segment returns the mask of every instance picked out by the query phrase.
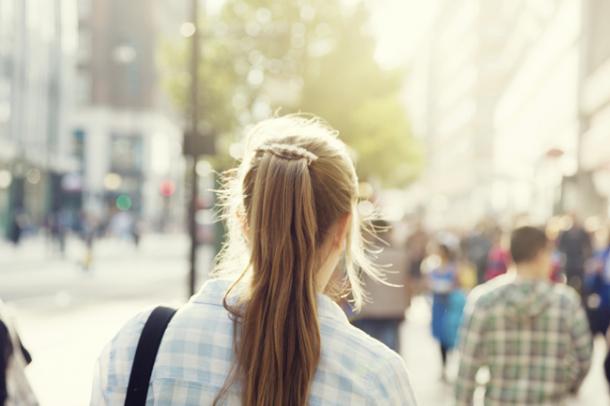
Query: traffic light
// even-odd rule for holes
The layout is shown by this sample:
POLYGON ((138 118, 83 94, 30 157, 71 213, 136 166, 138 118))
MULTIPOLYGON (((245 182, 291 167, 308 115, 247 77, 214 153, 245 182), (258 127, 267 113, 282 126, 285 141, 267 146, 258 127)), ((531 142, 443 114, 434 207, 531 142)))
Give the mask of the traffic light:
POLYGON ((175 192, 176 188, 174 182, 170 180, 166 180, 160 183, 160 191, 161 195, 168 198, 172 196, 175 192))

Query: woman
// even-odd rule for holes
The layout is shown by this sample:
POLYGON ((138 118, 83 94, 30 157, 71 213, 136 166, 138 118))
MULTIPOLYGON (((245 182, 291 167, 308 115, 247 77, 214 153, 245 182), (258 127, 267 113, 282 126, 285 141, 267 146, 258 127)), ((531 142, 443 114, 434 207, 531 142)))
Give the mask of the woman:
POLYGON ((25 370, 27 366, 32 360, 30 354, 22 344, 15 327, 14 317, 1 300, 0 302, 0 405, 7 406, 18 405, 25 406, 38 404, 37 400, 27 379, 25 370))
POLYGON ((448 352, 455 347, 465 301, 465 296, 459 288, 458 277, 458 267, 453 250, 446 244, 441 243, 438 247, 438 253, 439 261, 438 265, 431 270, 428 276, 429 287, 433 295, 432 308, 432 333, 434 337, 439 343, 442 365, 442 379, 447 380, 446 369, 448 352))
MULTIPOLYGON (((225 192, 229 238, 218 265, 219 278, 208 282, 172 319, 161 343, 148 390, 148 405, 199 405, 220 404, 256 406, 350 404, 415 405, 403 360, 399 356, 349 323, 339 307, 328 295, 342 287, 330 281, 339 280, 349 286, 356 306, 361 305, 363 296, 356 267, 376 279, 381 278, 364 256, 355 206, 358 194, 356 173, 344 147, 333 131, 315 120, 291 116, 266 121, 256 126, 247 137, 245 158, 228 184, 225 192), (331 277, 342 259, 345 263, 346 278, 331 277)), ((148 314, 144 313, 128 323, 111 342, 101 355, 91 404, 122 405, 138 337, 148 314)))

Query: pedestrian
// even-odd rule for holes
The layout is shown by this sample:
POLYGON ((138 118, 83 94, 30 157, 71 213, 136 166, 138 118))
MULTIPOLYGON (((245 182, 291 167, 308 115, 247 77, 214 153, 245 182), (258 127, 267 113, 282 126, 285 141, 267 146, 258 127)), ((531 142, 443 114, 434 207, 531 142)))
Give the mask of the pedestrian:
POLYGON ((94 244, 98 233, 99 227, 96 217, 91 213, 83 212, 81 216, 81 236, 85 244, 85 249, 82 264, 82 268, 85 273, 91 270, 93 264, 94 244))
POLYGON ((363 253, 357 209, 358 181, 346 148, 335 136, 335 132, 316 120, 299 116, 288 116, 265 121, 251 129, 246 141, 244 159, 225 189, 229 237, 217 270, 218 278, 208 281, 171 320, 161 342, 152 375, 142 379, 141 371, 132 365, 141 333, 150 312, 142 313, 123 327, 100 355, 91 404, 124 404, 132 367, 134 380, 144 383, 144 391, 128 393, 148 395, 147 405, 256 405, 263 406, 319 404, 363 404, 414 405, 415 401, 403 360, 394 352, 350 324, 341 309, 328 294, 341 287, 328 285, 340 261, 346 275, 335 279, 348 284, 356 309, 362 301, 359 273, 379 275, 363 253))
POLYGON ((582 295, 584 271, 585 271, 585 262, 591 257, 592 251, 592 243, 590 235, 581 224, 579 218, 575 213, 570 213, 569 218, 570 226, 558 236, 557 247, 564 257, 564 269, 568 284, 574 288, 582 295))
POLYGON ((374 223, 377 231, 377 250, 381 250, 376 261, 386 272, 386 281, 382 282, 367 276, 363 277, 363 285, 368 297, 361 310, 353 316, 352 323, 372 337, 380 341, 396 352, 400 353, 400 340, 399 329, 405 318, 405 313, 409 305, 409 293, 408 289, 409 277, 406 262, 406 254, 402 247, 397 246, 392 233, 393 229, 388 221, 378 220, 374 223))
POLYGON ((484 279, 488 281, 507 272, 510 262, 510 255, 504 245, 502 229, 498 229, 493 232, 492 239, 493 243, 488 255, 487 266, 484 279))
POLYGON ((607 350, 608 348, 604 363, 604 370, 606 379, 610 389, 610 328, 609 328, 606 334, 607 350))
POLYGON ((442 364, 442 373, 441 377, 443 381, 447 381, 447 364, 448 354, 455 346, 465 300, 464 294, 460 288, 459 282, 458 265, 455 250, 450 244, 441 242, 438 246, 438 264, 428 273, 428 285, 432 295, 432 334, 439 344, 442 364))
POLYGON ((38 405, 37 401, 25 374, 25 368, 31 361, 30 353, 24 347, 15 329, 14 325, 13 318, 4 304, 0 300, 0 405, 7 406, 18 406, 38 405))
POLYGON ((527 226, 515 229, 511 237, 510 250, 515 270, 474 289, 468 298, 460 340, 460 359, 456 390, 457 405, 472 405, 474 392, 477 385, 475 377, 480 368, 487 367, 490 375, 485 391, 485 404, 496 405, 516 404, 521 405, 561 405, 569 395, 577 392, 590 367, 592 350, 592 342, 587 320, 578 295, 574 289, 565 285, 551 282, 549 276, 551 265, 551 247, 545 233, 538 228, 527 226))
POLYGON ((133 218, 130 228, 130 233, 133 240, 134 245, 136 249, 139 248, 141 238, 142 230, 142 223, 140 219, 136 217, 133 218))
POLYGON ((599 334, 604 335, 610 325, 610 235, 607 242, 600 250, 598 250, 595 254, 590 262, 589 270, 585 274, 583 290, 585 304, 592 334, 595 335, 599 334))
POLYGON ((483 283, 487 266, 487 261, 491 245, 491 241, 488 235, 488 226, 485 221, 481 221, 470 234, 465 237, 462 242, 464 253, 465 251, 466 256, 476 269, 477 273, 477 280, 478 284, 483 283))
POLYGON ((409 280, 408 287, 411 298, 422 291, 422 274, 421 265, 426 256, 427 247, 429 242, 429 237, 421 219, 415 219, 413 230, 406 239, 406 250, 408 262, 407 264, 409 275, 409 280))
POLYGON ((51 236, 62 258, 65 257, 66 245, 66 236, 69 229, 71 220, 69 212, 65 209, 60 210, 56 211, 50 215, 50 228, 51 236))
POLYGON ((9 224, 8 233, 8 239, 14 246, 18 246, 21 240, 22 235, 24 226, 23 221, 23 216, 20 212, 16 212, 12 217, 9 224))

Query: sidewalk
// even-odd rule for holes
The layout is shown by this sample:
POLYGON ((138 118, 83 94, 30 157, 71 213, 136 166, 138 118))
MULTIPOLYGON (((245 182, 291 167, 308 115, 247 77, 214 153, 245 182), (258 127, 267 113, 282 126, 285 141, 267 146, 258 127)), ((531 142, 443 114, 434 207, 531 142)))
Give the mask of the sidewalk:
MULTIPOLYGON (((144 236, 140 250, 134 250, 130 244, 114 240, 100 241, 96 249, 96 264, 91 273, 83 273, 73 255, 78 254, 78 242, 74 243, 68 261, 45 259, 44 242, 39 240, 29 242, 28 250, 7 255, 0 247, 0 297, 7 298, 16 308, 24 341, 33 354, 34 362, 27 370, 42 406, 78 406, 87 404, 95 361, 103 346, 128 319, 144 309, 160 304, 178 305, 186 300, 186 282, 188 242, 184 236, 153 236, 144 236), (19 264, 19 270, 7 270, 5 264, 19 264)), ((452 386, 440 381, 440 355, 436 343, 430 335, 430 309, 424 297, 418 297, 413 302, 402 332, 402 350, 420 406, 452 405, 452 386)), ((604 341, 596 341, 594 367, 583 387, 579 398, 572 401, 568 406, 610 406, 607 387, 603 377, 602 364, 605 347, 604 341)), ((450 357, 450 370, 455 376, 455 357, 450 357)))
MULTIPOLYGON (((453 404, 453 385, 441 382, 441 366, 440 351, 430 332, 430 307, 423 295, 414 299, 401 332, 402 342, 402 354, 409 370, 412 384, 419 404, 425 406, 443 406, 453 404)), ((603 371, 603 362, 606 352, 606 344, 601 337, 595 342, 592 368, 583 385, 577 398, 572 399, 568 402, 568 406, 610 406, 610 395, 603 371)), ((451 354, 449 360, 449 379, 453 382, 457 373, 457 360, 456 354, 451 354)), ((481 392, 476 394, 479 398, 484 394, 481 392)), ((477 405, 482 405, 480 399, 477 405)))
MULTIPOLYGON (((24 239, 17 247, 4 240, 0 240, 0 277, 10 272, 15 272, 23 270, 41 270, 50 265, 69 265, 80 269, 86 250, 84 242, 74 234, 67 237, 65 255, 61 255, 51 241, 43 235, 35 235, 24 239)), ((106 237, 95 240, 94 249, 94 259, 111 260, 133 259, 134 255, 149 258, 156 258, 171 255, 181 254, 185 257, 188 247, 188 239, 186 235, 181 233, 173 234, 146 234, 142 237, 140 246, 136 248, 132 241, 106 237)))
POLYGON ((188 242, 183 235, 146 235, 137 251, 129 242, 110 239, 97 241, 93 269, 84 273, 78 261, 79 255, 84 248, 79 241, 70 240, 66 260, 49 256, 43 239, 32 239, 16 250, 2 246, 0 261, 0 296, 13 307, 18 317, 19 329, 25 344, 33 355, 33 362, 27 372, 41 405, 79 406, 88 404, 95 361, 103 347, 126 321, 142 310, 161 304, 177 306, 187 299, 186 283, 188 242), (7 264, 15 265, 10 270, 7 264))
MULTIPOLYGON (((181 304, 180 300, 154 298, 115 302, 83 307, 65 314, 58 314, 54 316, 41 315, 36 311, 19 311, 20 329, 26 345, 33 355, 33 363, 27 368, 27 373, 41 406, 81 406, 89 403, 91 388, 96 360, 102 349, 128 320, 143 310, 162 304, 176 306, 181 304)), ((169 296, 181 297, 174 288, 169 296)))
MULTIPOLYGON (((71 239, 68 244, 65 258, 61 258, 59 254, 47 251, 43 238, 32 239, 16 249, 4 246, 0 248, 0 298, 5 301, 28 307, 29 303, 38 301, 47 302, 72 300, 65 295, 78 296, 85 300, 90 296, 102 295, 109 299, 118 299, 136 294, 141 291, 137 283, 157 283, 168 278, 180 278, 181 286, 186 291, 186 282, 188 242, 184 235, 145 235, 139 248, 135 248, 131 242, 113 239, 102 239, 95 244, 92 267, 87 271, 83 270, 82 262, 86 249, 80 240, 71 239)), ((204 277, 208 270, 212 255, 209 249, 202 247, 200 251, 200 277, 204 277)))

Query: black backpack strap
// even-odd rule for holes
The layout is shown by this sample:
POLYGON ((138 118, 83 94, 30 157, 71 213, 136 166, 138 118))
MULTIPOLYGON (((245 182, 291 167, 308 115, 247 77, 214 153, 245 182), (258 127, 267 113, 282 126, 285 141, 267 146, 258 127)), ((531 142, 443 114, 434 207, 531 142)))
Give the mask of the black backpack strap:
POLYGON ((162 338, 169 323, 176 311, 176 309, 160 306, 154 309, 147 320, 144 326, 139 339, 133 362, 128 386, 126 394, 125 406, 145 406, 149 384, 154 364, 162 338))

